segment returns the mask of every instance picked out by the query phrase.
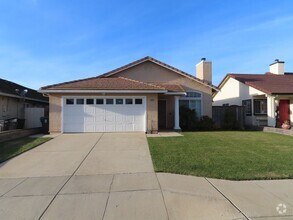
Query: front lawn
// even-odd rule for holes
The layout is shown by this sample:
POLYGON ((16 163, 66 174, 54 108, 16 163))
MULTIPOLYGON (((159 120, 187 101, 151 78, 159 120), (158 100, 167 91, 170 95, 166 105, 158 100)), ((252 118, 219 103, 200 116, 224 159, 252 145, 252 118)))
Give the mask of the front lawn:
POLYGON ((39 138, 23 137, 25 138, 21 138, 13 140, 2 142, 0 142, 0 163, 13 157, 18 155, 35 147, 51 139, 52 138, 39 138))
POLYGON ((148 138, 151 153, 154 166, 156 172, 165 172, 189 175, 201 176, 215 178, 237 180, 270 179, 293 178, 293 137, 271 133, 257 132, 232 132, 224 131, 222 132, 183 132, 184 137, 168 137, 148 138))

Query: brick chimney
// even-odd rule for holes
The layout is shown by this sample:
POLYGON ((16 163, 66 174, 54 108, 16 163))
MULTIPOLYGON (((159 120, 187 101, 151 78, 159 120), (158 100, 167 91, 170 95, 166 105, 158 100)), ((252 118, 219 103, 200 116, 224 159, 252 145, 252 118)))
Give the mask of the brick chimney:
POLYGON ((280 59, 276 59, 274 63, 270 64, 270 72, 277 75, 284 75, 284 63, 286 62, 282 61, 278 60, 280 59))
POLYGON ((196 77, 206 82, 211 83, 212 83, 212 62, 210 61, 206 61, 206 58, 202 58, 200 62, 196 65, 196 77))

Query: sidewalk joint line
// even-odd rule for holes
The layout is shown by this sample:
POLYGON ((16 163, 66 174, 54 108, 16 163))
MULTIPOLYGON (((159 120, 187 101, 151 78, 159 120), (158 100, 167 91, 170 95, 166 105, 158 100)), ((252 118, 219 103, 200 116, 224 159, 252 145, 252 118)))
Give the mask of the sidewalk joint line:
POLYGON ((93 146, 83 159, 78 166, 65 182, 54 196, 47 206, 38 219, 40 220, 51 205, 56 198, 57 196, 61 191, 64 187, 74 175, 81 166, 82 164, 86 159, 98 143, 101 139, 103 137, 104 133, 102 133, 102 134, 94 144, 93 146))
POLYGON ((159 180, 156 172, 155 171, 155 175, 158 182, 159 186, 163 201, 165 209, 167 215, 167 219, 169 220, 169 215, 165 200, 165 199, 161 185, 160 181, 159 180))
POLYGON ((108 204, 111 192, 111 190, 114 179, 115 173, 112 178, 111 184, 110 184, 108 197, 106 202, 105 207, 102 218, 102 220, 104 219, 106 212, 106 211, 108 204))
POLYGON ((28 179, 30 178, 28 177, 26 178, 20 182, 15 186, 11 189, 2 195, 0 197, 3 197, 11 191, 17 187, 28 179))
POLYGON ((211 182, 206 178, 204 179, 216 190, 232 205, 233 206, 248 220, 250 220, 250 219, 245 213, 241 211, 239 207, 238 207, 223 193, 211 182))

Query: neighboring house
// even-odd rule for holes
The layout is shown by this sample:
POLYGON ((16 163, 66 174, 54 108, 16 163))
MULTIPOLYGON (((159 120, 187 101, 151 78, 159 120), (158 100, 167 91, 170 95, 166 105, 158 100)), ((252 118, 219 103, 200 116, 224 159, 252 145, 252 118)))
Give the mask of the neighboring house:
POLYGON ((273 64, 270 65, 270 72, 263 74, 227 74, 226 76, 219 85, 220 91, 213 94, 213 105, 215 106, 232 105, 245 106, 246 120, 246 125, 259 126, 264 126, 279 127, 284 121, 288 120, 293 121, 293 74, 284 72, 284 61, 275 60, 273 64))
POLYGON ((40 127, 39 117, 37 118, 36 112, 41 112, 40 110, 41 108, 44 116, 45 111, 48 111, 48 98, 37 92, 37 91, 6 80, 0 78, 0 130, 4 130, 4 120, 12 119, 13 118, 26 119, 25 127, 29 128, 34 126, 36 123, 40 127))
POLYGON ((206 115, 212 117, 212 92, 218 89, 211 84, 212 76, 212 69, 211 62, 207 62, 204 58, 197 66, 197 77, 193 76, 153 58, 146 57, 104 74, 96 77, 89 78, 42 87, 39 91, 49 96, 50 108, 49 118, 50 132, 116 132, 133 131, 156 132, 160 129, 171 129, 180 130, 179 121, 179 106, 183 105, 196 110, 198 116, 206 115))

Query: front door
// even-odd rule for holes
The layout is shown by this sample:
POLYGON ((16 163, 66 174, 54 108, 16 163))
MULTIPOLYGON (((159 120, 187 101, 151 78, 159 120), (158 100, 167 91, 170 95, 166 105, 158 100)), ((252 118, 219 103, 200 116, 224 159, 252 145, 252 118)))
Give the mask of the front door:
POLYGON ((281 125, 282 123, 283 125, 284 121, 289 120, 290 116, 290 110, 289 106, 290 102, 289 100, 280 100, 279 103, 279 121, 281 125))
POLYGON ((159 129, 166 129, 166 100, 158 100, 158 125, 159 129))

